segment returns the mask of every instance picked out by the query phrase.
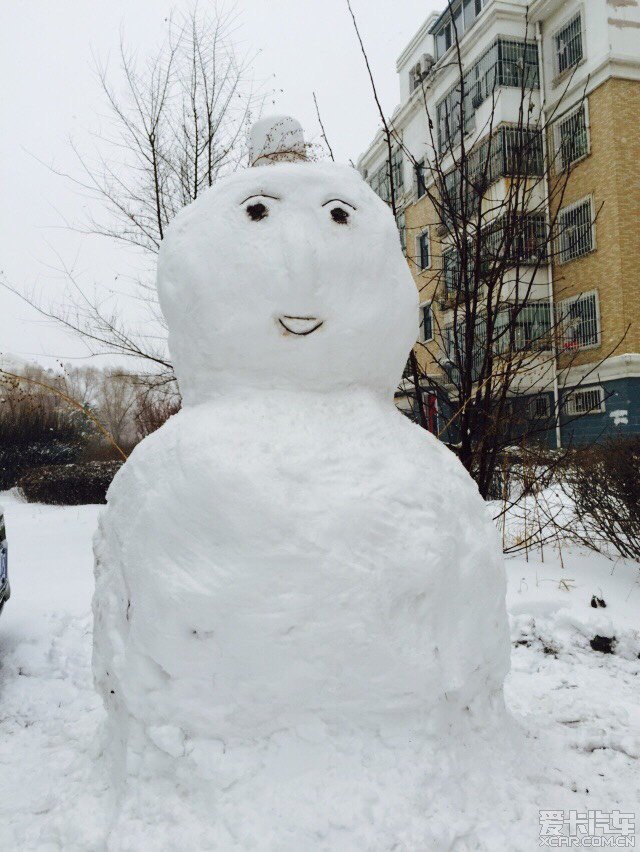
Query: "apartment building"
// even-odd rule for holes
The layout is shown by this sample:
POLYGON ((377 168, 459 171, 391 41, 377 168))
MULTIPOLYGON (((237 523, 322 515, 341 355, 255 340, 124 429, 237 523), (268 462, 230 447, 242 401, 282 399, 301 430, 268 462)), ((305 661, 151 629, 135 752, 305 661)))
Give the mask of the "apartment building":
MULTIPOLYGON (((640 3, 630 0, 457 0, 440 14, 430 14, 397 60, 401 102, 390 119, 395 138, 393 154, 389 165, 387 141, 381 130, 359 159, 358 168, 375 191, 388 202, 393 188, 400 236, 420 295, 420 335, 434 345, 416 349, 423 371, 443 382, 442 358, 434 357, 435 328, 446 329, 451 318, 446 289, 450 255, 442 213, 435 208, 428 193, 429 162, 437 158, 445 171, 462 141, 471 155, 489 144, 501 152, 486 191, 493 199, 504 193, 509 181, 507 149, 527 92, 525 108, 540 119, 539 187, 549 187, 563 171, 568 174, 561 193, 548 194, 545 217, 559 226, 552 254, 530 274, 531 313, 523 312, 523 323, 558 321, 552 349, 540 355, 540 371, 532 370, 520 386, 527 395, 526 416, 539 419, 558 409, 561 415, 559 427, 549 433, 550 444, 586 443, 606 436, 640 432, 640 59, 640 3), (452 122, 460 92, 458 49, 465 83, 463 121, 452 122)), ((430 427, 442 429, 441 401, 428 395, 430 427)))

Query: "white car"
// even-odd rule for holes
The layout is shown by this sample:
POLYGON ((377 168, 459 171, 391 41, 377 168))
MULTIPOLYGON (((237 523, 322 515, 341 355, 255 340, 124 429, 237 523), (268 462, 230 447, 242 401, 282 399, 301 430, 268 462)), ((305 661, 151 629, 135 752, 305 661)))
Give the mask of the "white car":
POLYGON ((10 588, 8 576, 8 550, 3 512, 1 505, 0 507, 0 613, 1 613, 5 603, 10 598, 10 588))

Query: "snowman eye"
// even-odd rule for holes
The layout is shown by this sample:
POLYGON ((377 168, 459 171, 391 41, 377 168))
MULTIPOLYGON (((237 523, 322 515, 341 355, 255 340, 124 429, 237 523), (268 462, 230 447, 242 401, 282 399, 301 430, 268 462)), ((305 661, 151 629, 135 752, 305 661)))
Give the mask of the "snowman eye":
POLYGON ((249 218, 253 221, 260 221, 268 216, 268 209, 261 201, 256 203, 247 205, 246 212, 249 218))
POLYGON ((331 219, 338 224, 344 225, 348 223, 349 217, 349 213, 343 208, 339 207, 335 207, 330 210, 331 219))
POLYGON ((334 198, 325 202, 322 206, 326 207, 330 205, 335 205, 330 208, 330 214, 333 221, 338 224, 342 225, 346 225, 349 223, 350 215, 350 211, 355 211, 357 207, 339 198, 334 198))

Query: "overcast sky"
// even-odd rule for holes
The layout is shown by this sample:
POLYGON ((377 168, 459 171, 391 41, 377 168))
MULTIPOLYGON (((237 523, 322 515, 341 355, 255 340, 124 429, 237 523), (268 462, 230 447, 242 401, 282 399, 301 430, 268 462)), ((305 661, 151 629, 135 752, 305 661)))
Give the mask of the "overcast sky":
MULTIPOLYGON (((127 43, 141 55, 152 54, 161 42, 170 10, 187 8, 192 4, 175 0, 9 0, 1 5, 0 26, 3 36, 0 70, 3 88, 0 151, 0 184, 2 188, 0 231, 2 277, 20 290, 38 294, 43 301, 60 301, 66 284, 58 270, 62 263, 73 268, 86 289, 109 293, 131 266, 132 257, 103 238, 83 236, 66 228, 65 223, 82 223, 88 201, 63 178, 53 174, 40 160, 64 171, 78 172, 68 143, 71 137, 81 145, 90 141, 89 133, 98 129, 103 108, 92 57, 115 61, 121 30, 127 43)), ((302 122, 308 139, 318 140, 319 133, 312 96, 315 89, 329 140, 339 161, 355 160, 371 139, 379 124, 368 81, 344 0, 240 0, 234 5, 240 17, 235 37, 239 52, 257 53, 254 65, 255 78, 276 90, 275 101, 264 110, 292 114, 302 122)), ((444 5, 438 0, 352 0, 386 113, 390 114, 398 100, 395 59, 430 12, 444 5)), ((44 321, 15 297, 0 288, 0 354, 43 360, 80 358, 87 350, 50 322, 44 321)))

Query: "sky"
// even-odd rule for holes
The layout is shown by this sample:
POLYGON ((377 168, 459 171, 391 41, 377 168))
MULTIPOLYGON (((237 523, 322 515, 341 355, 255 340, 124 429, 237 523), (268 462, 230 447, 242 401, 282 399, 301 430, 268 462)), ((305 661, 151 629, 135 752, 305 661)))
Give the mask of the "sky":
MULTIPOLYGON (((134 255, 106 238, 78 233, 94 203, 56 170, 80 176, 71 141, 86 151, 107 114, 95 72, 96 60, 116 68, 120 35, 142 58, 153 55, 161 44, 170 11, 192 8, 185 0, 35 0, 28 3, 5 2, 0 13, 0 78, 3 82, 0 169, 3 202, 0 206, 0 268, 3 281, 45 305, 61 307, 68 303, 68 280, 62 269, 71 270, 84 291, 109 300, 139 263, 134 255)), ((380 122, 345 0, 240 0, 233 5, 238 19, 233 39, 240 54, 254 56, 253 73, 259 85, 274 92, 263 111, 291 114, 303 124, 308 141, 321 141, 312 92, 316 94, 329 141, 337 161, 355 160, 374 135, 380 122)), ((352 0, 385 112, 390 115, 399 99, 395 60, 427 16, 445 0, 352 0)), ((52 321, 45 320, 19 298, 0 287, 0 355, 38 360, 52 367, 55 361, 75 362, 87 357, 87 347, 52 321)), ((213 4, 200 0, 199 9, 213 9, 213 4)), ((130 302, 122 302, 126 311, 135 311, 130 302)))

